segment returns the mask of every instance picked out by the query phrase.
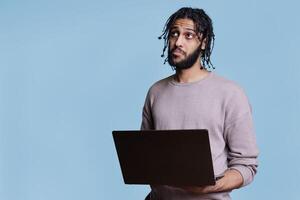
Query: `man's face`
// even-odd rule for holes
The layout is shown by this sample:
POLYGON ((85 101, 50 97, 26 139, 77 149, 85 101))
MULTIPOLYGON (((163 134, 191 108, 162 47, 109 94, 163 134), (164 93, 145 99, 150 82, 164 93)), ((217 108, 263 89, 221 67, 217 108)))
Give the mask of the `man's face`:
POLYGON ((201 50, 201 43, 197 34, 195 30, 195 26, 193 21, 189 19, 178 19, 171 28, 169 34, 168 62, 171 66, 175 66, 177 70, 178 69, 187 69, 194 65, 199 58, 201 50))

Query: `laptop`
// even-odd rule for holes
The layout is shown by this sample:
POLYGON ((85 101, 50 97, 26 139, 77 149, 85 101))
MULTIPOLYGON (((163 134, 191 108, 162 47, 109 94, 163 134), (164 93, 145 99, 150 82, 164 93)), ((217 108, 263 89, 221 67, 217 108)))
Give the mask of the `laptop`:
POLYGON ((214 175, 209 138, 208 130, 204 129, 198 129, 196 130, 143 130, 121 131, 113 131, 112 133, 122 173, 125 184, 139 184, 162 185, 185 186, 195 186, 214 185, 216 180, 214 175))

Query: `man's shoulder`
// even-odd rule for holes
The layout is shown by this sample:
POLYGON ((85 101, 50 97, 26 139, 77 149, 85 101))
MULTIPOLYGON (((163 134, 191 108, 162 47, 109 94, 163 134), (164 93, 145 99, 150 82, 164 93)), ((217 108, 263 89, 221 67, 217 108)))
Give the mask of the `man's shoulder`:
POLYGON ((170 76, 164 78, 157 81, 153 84, 152 85, 149 89, 149 93, 156 93, 168 87, 169 83, 173 80, 174 75, 170 75, 170 76))
POLYGON ((236 82, 230 79, 224 77, 215 73, 213 74, 213 78, 212 80, 215 86, 219 88, 217 89, 223 90, 225 92, 234 92, 243 91, 243 88, 236 82))
POLYGON ((239 84, 234 81, 223 77, 218 75, 215 75, 214 77, 216 85, 215 89, 217 89, 214 91, 218 91, 217 94, 219 97, 220 98, 224 101, 230 102, 231 105, 236 104, 236 105, 240 104, 244 102, 248 104, 248 99, 247 95, 244 90, 239 84))

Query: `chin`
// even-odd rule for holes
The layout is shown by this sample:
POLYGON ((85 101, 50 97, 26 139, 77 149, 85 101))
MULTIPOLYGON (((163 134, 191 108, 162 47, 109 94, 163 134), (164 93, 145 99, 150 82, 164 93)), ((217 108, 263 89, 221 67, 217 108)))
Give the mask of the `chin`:
POLYGON ((173 63, 176 64, 177 64, 184 60, 185 59, 181 59, 177 58, 178 59, 173 59, 173 63))

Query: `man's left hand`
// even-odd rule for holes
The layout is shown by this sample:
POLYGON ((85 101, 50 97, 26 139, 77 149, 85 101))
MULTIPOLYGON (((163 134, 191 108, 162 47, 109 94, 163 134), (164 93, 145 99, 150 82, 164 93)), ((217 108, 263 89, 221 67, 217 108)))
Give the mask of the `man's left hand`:
POLYGON ((241 175, 237 170, 234 169, 230 169, 225 172, 224 177, 218 180, 215 185, 211 186, 206 186, 202 187, 192 186, 180 187, 183 189, 190 192, 198 194, 204 194, 218 192, 230 191, 231 190, 236 189, 242 186, 243 184, 243 178, 241 175))

